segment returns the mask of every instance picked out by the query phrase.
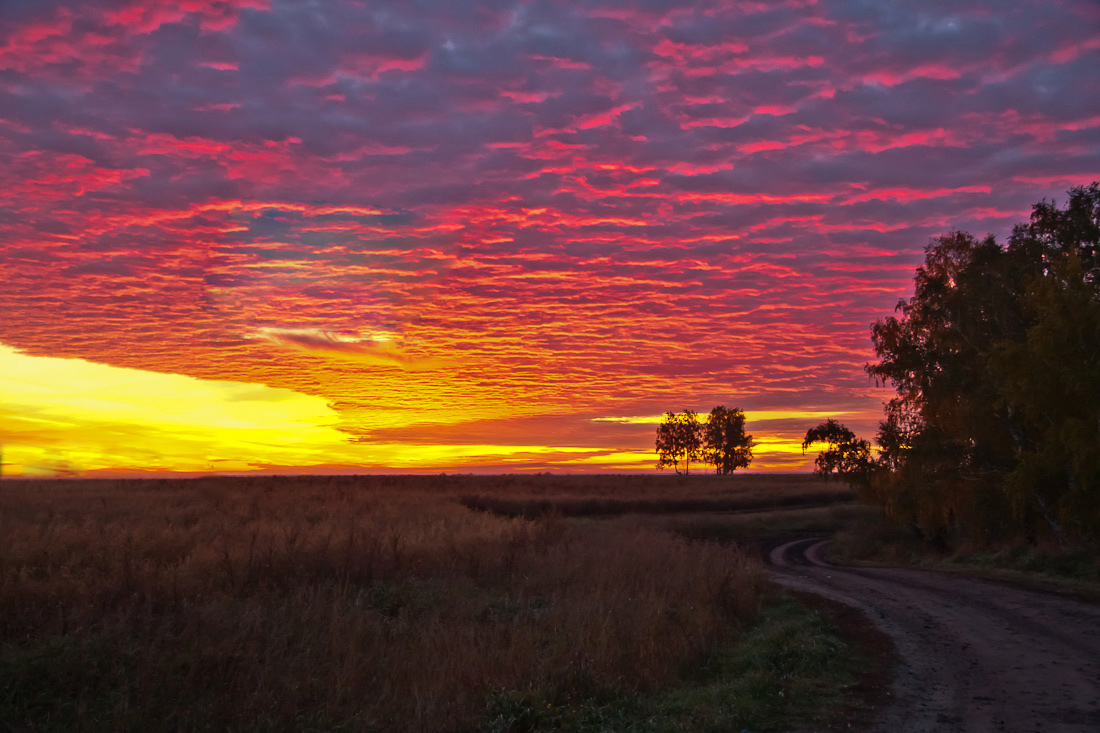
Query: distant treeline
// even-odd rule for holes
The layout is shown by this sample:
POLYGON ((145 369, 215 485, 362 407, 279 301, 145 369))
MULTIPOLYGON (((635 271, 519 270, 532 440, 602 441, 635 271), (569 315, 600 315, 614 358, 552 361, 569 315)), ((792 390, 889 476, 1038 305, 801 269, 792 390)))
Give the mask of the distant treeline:
POLYGON ((932 240, 916 273, 914 296, 897 304, 896 314, 872 325, 872 342, 879 362, 865 366, 870 377, 894 387, 897 395, 887 403, 878 434, 879 456, 872 459, 869 445, 832 420, 808 431, 804 448, 821 441, 829 446, 818 458, 818 473, 837 473, 862 486, 866 497, 883 505, 889 516, 912 526, 930 541, 942 543, 959 539, 982 544, 1053 541, 1097 548, 1100 541, 1100 183, 1071 189, 1065 209, 1044 201, 1034 206, 1029 223, 1017 225, 1005 245, 990 236, 980 240, 965 232, 954 232, 932 240))

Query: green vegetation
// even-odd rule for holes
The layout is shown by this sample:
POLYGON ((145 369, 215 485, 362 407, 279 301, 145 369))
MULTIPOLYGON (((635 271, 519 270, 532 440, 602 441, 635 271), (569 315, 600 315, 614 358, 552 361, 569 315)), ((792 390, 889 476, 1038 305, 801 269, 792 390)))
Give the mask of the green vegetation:
MULTIPOLYGON (((0 496, 0 721, 17 730, 224 729, 408 731, 666 730, 787 729, 797 721, 838 715, 855 657, 829 629, 826 618, 779 596, 768 586, 759 560, 732 546, 686 539, 657 527, 618 522, 510 519, 461 507, 459 492, 480 486, 487 495, 505 495, 518 485, 553 496, 628 496, 633 477, 487 477, 265 477, 144 481, 7 481, 0 496)), ((640 496, 654 500, 679 481, 639 482, 640 496)), ((747 488, 813 485, 787 477, 768 482, 745 476, 747 488)), ((736 485, 711 477, 699 484, 716 496, 736 493, 736 485)))

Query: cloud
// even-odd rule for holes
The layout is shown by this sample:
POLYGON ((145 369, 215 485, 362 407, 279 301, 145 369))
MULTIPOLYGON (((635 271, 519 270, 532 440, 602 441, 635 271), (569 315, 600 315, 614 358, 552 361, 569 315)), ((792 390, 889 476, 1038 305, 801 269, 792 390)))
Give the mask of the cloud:
POLYGON ((283 2, 27 3, 0 3, 0 252, 5 265, 0 339, 40 356, 79 357, 120 367, 268 384, 344 405, 386 403, 388 412, 339 408, 342 431, 363 439, 402 419, 407 427, 546 414, 657 415, 682 396, 743 394, 761 405, 815 403, 822 394, 872 422, 882 397, 860 369, 872 357, 867 328, 912 290, 912 273, 929 238, 956 228, 1005 236, 1035 202, 1100 176, 1099 16, 1092 0, 1011 3, 738 2, 658 0, 565 4, 554 0, 303 5, 283 2))
POLYGON ((317 356, 354 361, 374 366, 393 367, 414 371, 438 369, 446 365, 443 360, 410 356, 398 349, 390 336, 376 336, 362 337, 315 329, 262 327, 250 334, 250 338, 262 339, 288 348, 302 351, 317 356))

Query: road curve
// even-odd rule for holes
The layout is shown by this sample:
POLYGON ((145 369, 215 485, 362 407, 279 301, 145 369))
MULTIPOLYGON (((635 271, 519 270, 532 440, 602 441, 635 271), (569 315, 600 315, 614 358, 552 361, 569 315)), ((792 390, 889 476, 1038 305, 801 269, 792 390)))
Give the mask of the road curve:
POLYGON ((887 733, 1100 732, 1100 606, 942 573, 900 569, 856 569, 829 565, 821 557, 824 539, 791 541, 772 550, 769 559, 775 581, 794 590, 814 593, 859 609, 893 640, 900 658, 892 690, 893 704, 886 708, 873 729, 887 733))

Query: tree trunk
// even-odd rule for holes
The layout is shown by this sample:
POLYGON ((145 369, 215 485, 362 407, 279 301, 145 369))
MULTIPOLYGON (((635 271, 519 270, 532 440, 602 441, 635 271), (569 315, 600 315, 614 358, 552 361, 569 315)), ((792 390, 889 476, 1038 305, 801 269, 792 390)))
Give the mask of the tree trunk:
POLYGON ((1059 543, 1060 548, 1064 550, 1068 548, 1069 544, 1068 539, 1060 525, 1053 515, 1044 499, 1036 492, 1035 496, 1043 516, 1046 521, 1053 531, 1059 543))

